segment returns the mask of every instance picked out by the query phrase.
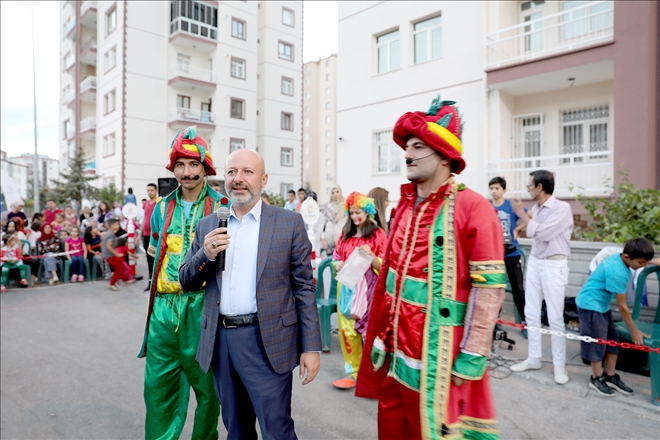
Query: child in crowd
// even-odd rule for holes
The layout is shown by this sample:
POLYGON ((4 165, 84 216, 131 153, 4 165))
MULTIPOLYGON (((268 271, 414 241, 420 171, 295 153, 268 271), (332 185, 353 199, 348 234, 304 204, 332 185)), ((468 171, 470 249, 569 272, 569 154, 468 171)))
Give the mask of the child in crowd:
MULTIPOLYGON (((372 263, 364 275, 367 286, 367 312, 357 320, 343 313, 338 305, 337 312, 341 347, 345 362, 345 370, 348 377, 333 381, 334 386, 341 389, 349 389, 354 387, 358 372, 362 355, 363 337, 366 333, 369 314, 373 292, 387 244, 387 238, 383 229, 378 226, 377 213, 373 199, 354 191, 345 199, 344 208, 350 219, 345 225, 333 253, 333 261, 332 265, 336 272, 340 272, 346 261, 354 250, 358 248, 372 257, 372 263)), ((340 283, 337 294, 337 305, 342 295, 354 295, 353 291, 340 283)))
MULTIPOLYGON (((615 295, 617 304, 623 320, 631 333, 632 343, 643 346, 643 338, 649 336, 642 333, 635 325, 626 302, 626 287, 633 270, 644 267, 649 263, 660 264, 660 258, 653 260, 654 252, 653 245, 643 237, 628 240, 621 254, 614 254, 603 260, 589 277, 576 298, 578 309, 581 335, 608 340, 619 341, 619 335, 614 325, 609 303, 615 295)), ((581 355, 584 360, 591 362, 592 372, 589 386, 603 396, 612 397, 616 391, 626 394, 632 394, 633 390, 626 385, 615 371, 618 348, 602 344, 581 342, 581 355), (606 361, 603 373, 603 357, 606 361)))
POLYGON ((103 238, 102 249, 102 254, 105 259, 112 268, 113 272, 108 288, 115 291, 121 290, 115 285, 119 280, 123 280, 126 284, 130 284, 136 281, 132 276, 128 265, 124 260, 127 250, 127 246, 115 246, 118 239, 117 234, 120 229, 119 221, 115 218, 106 221, 106 231, 103 238))
POLYGON ((95 225, 86 227, 84 238, 84 241, 87 252, 87 258, 91 266, 94 259, 97 261, 97 268, 100 268, 101 274, 105 279, 106 271, 106 263, 103 257, 101 247, 102 237, 95 225))
MULTIPOLYGON (((492 203, 496 210, 501 223, 504 236, 504 243, 505 265, 508 278, 510 283, 515 306, 522 322, 525 323, 525 297, 523 276, 521 262, 521 254, 517 240, 519 230, 516 226, 518 221, 518 217, 513 211, 510 201, 503 198, 506 193, 506 182, 504 178, 500 177, 495 177, 489 181, 489 191, 492 199, 492 203)), ((527 331, 525 328, 522 332, 523 337, 527 338, 527 331)))
POLYGON ((10 270, 15 269, 19 269, 20 284, 24 286, 28 286, 27 275, 27 266, 24 265, 22 261, 22 255, 18 238, 15 233, 8 232, 4 235, 3 240, 4 245, 0 251, 0 263, 1 267, 0 284, 0 289, 2 293, 6 292, 10 270))
POLYGON ((59 281, 57 273, 57 258, 51 254, 62 252, 62 244, 59 238, 54 235, 52 226, 46 223, 42 225, 41 231, 41 235, 37 243, 38 249, 38 255, 43 256, 44 274, 46 279, 49 279, 49 284, 52 285, 59 281))
POLYGON ((55 219, 51 224, 52 228, 55 233, 59 233, 59 231, 63 228, 64 224, 64 215, 60 213, 55 214, 55 219))
POLYGON ((84 262, 87 256, 87 250, 84 244, 84 239, 80 237, 78 227, 71 228, 71 236, 65 239, 65 249, 67 253, 67 257, 71 262, 71 282, 83 282, 85 278, 84 275, 84 262))
POLYGON ((64 219, 67 223, 68 221, 71 226, 76 226, 77 228, 79 220, 74 211, 71 205, 67 205, 65 208, 64 213, 64 219))

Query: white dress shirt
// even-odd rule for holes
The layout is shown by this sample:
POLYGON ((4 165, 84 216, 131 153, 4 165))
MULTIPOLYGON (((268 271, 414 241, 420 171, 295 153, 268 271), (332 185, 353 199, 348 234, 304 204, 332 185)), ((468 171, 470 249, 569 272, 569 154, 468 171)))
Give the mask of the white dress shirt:
POLYGON ((526 229, 526 233, 528 237, 533 239, 531 255, 540 259, 545 259, 552 256, 559 255, 570 256, 570 239, 574 225, 572 211, 570 205, 566 202, 557 199, 552 195, 540 208, 536 202, 532 208, 532 218, 529 222, 526 229))
POLYGON ((257 313, 256 286, 257 262, 261 212, 262 212, 262 200, 260 199, 250 212, 243 216, 242 221, 236 217, 233 206, 230 207, 230 216, 228 220, 228 233, 231 237, 229 246, 225 252, 225 269, 221 274, 221 297, 219 310, 220 314, 229 316, 257 313))

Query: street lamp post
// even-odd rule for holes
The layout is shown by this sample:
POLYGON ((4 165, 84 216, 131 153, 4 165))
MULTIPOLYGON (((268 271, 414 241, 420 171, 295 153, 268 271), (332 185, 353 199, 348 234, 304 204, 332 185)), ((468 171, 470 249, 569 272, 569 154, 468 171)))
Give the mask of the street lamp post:
POLYGON ((33 172, 33 189, 34 209, 35 213, 40 211, 39 173, 39 163, 37 143, 37 112, 36 89, 36 73, 35 58, 34 35, 34 13, 33 6, 30 4, 32 19, 32 38, 33 72, 33 96, 34 118, 34 149, 33 172))

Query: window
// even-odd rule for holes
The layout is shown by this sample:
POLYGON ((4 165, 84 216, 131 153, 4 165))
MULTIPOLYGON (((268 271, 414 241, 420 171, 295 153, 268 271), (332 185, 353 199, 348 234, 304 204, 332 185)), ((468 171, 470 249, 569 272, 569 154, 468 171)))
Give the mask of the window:
POLYGON ((326 88, 326 92, 325 90, 326 95, 330 95, 331 94, 331 90, 330 88, 326 88))
POLYGON ((326 102, 325 107, 326 109, 330 109, 331 108, 331 104, 330 102, 326 102))
POLYGON ((116 66, 116 46, 114 46, 105 53, 104 58, 104 73, 106 73, 116 66))
POLYGON ((199 36, 206 39, 217 40, 218 12, 217 7, 211 6, 203 2, 187 0, 170 1, 170 35, 180 30, 186 32, 199 36))
POLYGON ((384 130, 382 131, 374 132, 374 154, 377 159, 374 163, 375 168, 374 173, 399 173, 401 169, 401 149, 393 142, 392 130, 384 130))
MULTIPOLYGON (((609 151, 608 139, 609 107, 606 105, 560 112, 561 113, 560 119, 562 128, 562 154, 576 154, 590 152, 605 151, 609 151)), ((608 156, 599 155, 597 156, 589 156, 588 159, 598 159, 607 158, 608 156)), ((585 157, 575 157, 572 162, 582 162, 585 157)), ((564 158, 563 163, 571 163, 571 158, 564 158)))
POLYGON ((331 118, 330 116, 326 116, 326 124, 329 124, 331 122, 331 118))
POLYGON ((524 17, 525 22, 532 22, 530 25, 525 26, 524 32, 529 34, 525 36, 525 51, 537 51, 542 49, 543 37, 541 29, 542 29, 542 22, 533 22, 536 20, 542 18, 542 12, 538 12, 524 17))
POLYGON ((305 65, 304 70, 305 72, 309 72, 310 65, 309 67, 309 65, 305 65))
POLYGON ((293 131, 293 114, 284 112, 282 112, 281 115, 281 129, 284 130, 293 131))
POLYGON ((306 79, 305 78, 304 83, 306 86, 309 85, 309 79, 306 79))
POLYGON ((309 161, 306 161, 305 164, 305 168, 309 168, 309 161))
POLYGON ((307 106, 305 106, 305 113, 309 113, 309 107, 307 106))
POLYGON ((231 98, 230 111, 230 118, 243 119, 245 118, 245 101, 241 99, 231 98))
POLYGON ((288 60, 289 61, 293 61, 293 47, 291 44, 283 42, 280 41, 278 46, 279 50, 278 55, 280 59, 288 60))
MULTIPOLYGON (((285 95, 293 96, 293 79, 285 77, 282 77, 281 82, 281 93, 285 95)), ((306 112, 308 111, 308 107, 306 107, 306 112)))
POLYGON ((331 132, 332 131, 328 130, 326 132, 326 138, 330 138, 331 136, 331 132))
POLYGON ((244 40, 246 39, 245 34, 245 22, 241 20, 235 19, 237 18, 232 18, 232 37, 244 40))
POLYGON ((331 159, 326 159, 326 167, 330 167, 331 165, 331 159))
POLYGON ((210 101, 208 102, 202 102, 201 104, 201 108, 202 112, 210 112, 211 110, 211 103, 210 101))
POLYGON ((64 139, 69 139, 70 135, 72 135, 73 134, 71 130, 71 124, 69 119, 65 120, 67 121, 64 121, 63 129, 64 135, 64 139))
POLYGON ((189 96, 177 95, 177 108, 191 109, 190 108, 190 101, 191 101, 189 96))
POLYGON ((562 3, 562 11, 567 12, 561 16, 562 22, 569 22, 562 26, 562 35, 563 39, 570 39, 582 36, 588 33, 612 27, 612 15, 611 10, 612 6, 611 2, 603 2, 591 7, 584 7, 589 3, 596 3, 581 0, 567 1, 562 3), (586 19, 587 15, 591 18, 586 19))
POLYGON ((310 95, 309 92, 305 92, 305 99, 309 99, 310 95))
POLYGON ((282 13, 282 23, 285 25, 293 27, 294 25, 294 13, 293 11, 286 8, 283 8, 282 13))
POLYGON ((326 180, 329 181, 333 181, 332 174, 328 173, 326 175, 326 180))
POLYGON ((293 165, 293 149, 289 148, 283 148, 285 147, 281 148, 281 166, 285 166, 292 167, 293 165))
POLYGON ((305 127, 309 127, 310 123, 309 124, 309 119, 308 119, 306 120, 305 121, 305 127))
POLYGON ((399 29, 381 36, 377 37, 376 41, 377 45, 378 67, 378 73, 383 73, 399 69, 400 59, 400 53, 399 29))
POLYGON ((245 148, 245 141, 244 139, 230 138, 230 153, 231 153, 239 149, 241 149, 245 148))
POLYGON ((310 138, 310 137, 309 133, 306 133, 304 137, 304 140, 309 140, 310 138))
POLYGON ((416 23, 414 27, 415 64, 421 63, 442 57, 442 17, 438 16, 416 23))
POLYGON ((326 81, 329 81, 330 79, 330 74, 326 74, 326 81))
POLYGON ((116 6, 106 13, 106 35, 108 35, 114 31, 116 29, 117 25, 117 13, 116 6))
POLYGON ((115 90, 110 91, 112 92, 107 93, 104 97, 104 114, 112 113, 115 109, 116 101, 116 94, 115 90))
POLYGON ((280 186, 280 194, 282 198, 286 200, 288 192, 292 190, 293 190, 293 184, 289 183, 281 183, 280 186))
POLYGON ((326 67, 330 67, 330 60, 328 60, 330 59, 326 60, 325 65, 326 67))
POLYGON ((245 79, 245 60, 240 59, 232 57, 231 60, 231 77, 242 79, 245 79))
POLYGON ((331 152, 331 146, 332 145, 328 144, 326 146, 326 152, 331 152))
POLYGON ((178 71, 183 73, 187 73, 190 72, 190 56, 182 54, 177 54, 177 63, 178 71))
POLYGON ((113 133, 103 137, 103 155, 104 157, 114 155, 115 153, 115 134, 113 133))
POLYGON ((71 52, 67 52, 64 57, 64 65, 65 69, 66 69, 70 68, 75 60, 71 52))

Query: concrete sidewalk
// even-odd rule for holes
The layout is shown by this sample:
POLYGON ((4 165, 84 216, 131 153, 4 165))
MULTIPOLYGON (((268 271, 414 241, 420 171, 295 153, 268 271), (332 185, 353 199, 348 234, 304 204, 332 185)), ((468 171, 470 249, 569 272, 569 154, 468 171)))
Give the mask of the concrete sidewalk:
MULTIPOLYGON (((107 289, 107 282, 100 281, 27 289, 11 289, 0 297, 1 362, 0 379, 0 438, 5 439, 138 439, 144 437, 143 369, 145 360, 136 358, 142 341, 148 296, 142 292, 147 283, 143 281, 114 292, 107 289)), ((554 383, 550 364, 545 363, 542 370, 515 374, 491 381, 503 438, 512 439, 658 439, 660 430, 660 409, 650 404, 650 381, 648 377, 621 373, 623 380, 636 391, 632 397, 603 398, 586 387, 591 368, 581 363, 578 356, 571 360, 568 369, 571 381, 562 387, 554 383)), ((296 372, 294 378, 293 414, 299 439, 377 439, 377 405, 375 401, 355 398, 352 393, 334 389, 330 382, 343 376, 343 361, 336 335, 331 355, 322 355, 322 369, 314 382, 302 388, 296 372)), ((508 334, 518 341, 513 351, 501 350, 504 357, 525 358, 526 343, 515 329, 508 334)), ((182 439, 191 437, 194 402, 192 397, 182 439)), ((568 358, 579 353, 579 344, 568 340, 568 358)), ((549 338, 544 338, 544 356, 550 356, 549 338)), ((508 370, 499 367, 492 374, 504 377, 508 370)), ((219 421, 220 439, 227 434, 219 421)))

